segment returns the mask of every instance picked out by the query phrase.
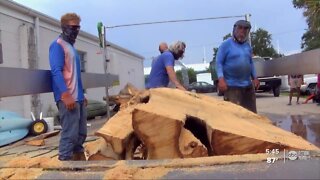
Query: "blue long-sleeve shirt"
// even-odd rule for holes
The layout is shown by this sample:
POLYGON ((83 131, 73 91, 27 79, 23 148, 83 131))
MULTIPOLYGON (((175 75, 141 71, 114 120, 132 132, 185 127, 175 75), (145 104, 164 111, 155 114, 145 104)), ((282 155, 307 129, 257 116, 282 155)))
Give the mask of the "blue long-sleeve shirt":
POLYGON ((218 78, 224 77, 225 80, 228 86, 235 87, 246 87, 252 85, 251 78, 256 78, 256 73, 252 59, 252 50, 248 42, 241 44, 235 42, 233 38, 229 38, 223 42, 220 46, 217 53, 216 60, 216 67, 218 78))
POLYGON ((49 53, 49 58, 51 70, 52 80, 52 85, 54 96, 56 102, 60 100, 62 93, 67 92, 71 94, 75 101, 83 101, 84 99, 83 88, 81 78, 80 62, 79 57, 75 49, 72 45, 65 41, 60 37, 54 41, 50 46, 49 53))

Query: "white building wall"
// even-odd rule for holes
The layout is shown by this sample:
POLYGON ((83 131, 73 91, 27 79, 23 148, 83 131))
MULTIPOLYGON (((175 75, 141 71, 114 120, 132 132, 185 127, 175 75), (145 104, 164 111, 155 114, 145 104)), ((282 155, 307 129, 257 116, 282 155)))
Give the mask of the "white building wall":
POLYGON ((110 93, 113 94, 117 94, 127 83, 131 83, 132 84, 139 89, 144 89, 145 85, 144 84, 143 61, 136 57, 133 57, 116 49, 110 49, 112 48, 108 49, 108 58, 110 61, 108 64, 109 67, 108 70, 109 73, 119 75, 119 79, 121 85, 110 88, 110 93))
MULTIPOLYGON (((0 33, 2 45, 3 57, 3 64, 0 64, 1 67, 11 67, 28 68, 28 50, 27 52, 28 39, 27 35, 28 31, 28 27, 32 26, 32 24, 10 17, 13 16, 19 16, 19 14, 8 10, 0 6, 0 14, 0 33), (3 14, 7 13, 8 15, 3 14)), ((6 110, 13 111, 25 116, 25 117, 29 117, 30 113, 31 105, 31 99, 30 94, 26 96, 19 96, 7 98, 1 98, 0 103, 0 110, 6 110)), ((3 77, 8 79, 10 82, 10 77, 3 77)), ((30 18, 24 18, 28 20, 33 20, 30 18)))
MULTIPOLYGON (((0 64, 0 67, 10 67, 29 68, 28 59, 28 28, 30 27, 34 28, 34 17, 27 15, 16 10, 5 7, 0 4, 0 34, 3 50, 3 64, 0 64)), ((109 94, 112 95, 118 94, 120 90, 129 82, 140 89, 144 88, 143 59, 141 56, 137 56, 115 45, 114 48, 111 44, 108 48, 110 62, 108 64, 108 72, 117 75, 119 75, 120 85, 109 88, 109 94)), ((84 36, 80 33, 75 44, 75 48, 80 51, 85 53, 86 65, 86 72, 97 73, 104 74, 102 54, 97 53, 100 51, 97 38, 84 36)), ((39 54, 38 68, 48 70, 50 69, 48 56, 49 56, 49 47, 53 40, 57 38, 61 31, 59 25, 57 25, 40 20, 39 37, 38 41, 39 45, 39 54)), ((4 109, 14 111, 27 117, 30 117, 31 105, 31 95, 21 96, 1 98, 0 103, 0 110, 4 109)), ((46 117, 49 109, 53 109, 57 111, 52 93, 45 93, 40 94, 41 106, 41 110, 46 117)), ((105 96, 105 87, 95 88, 87 89, 87 98, 102 101, 102 97, 105 96)))

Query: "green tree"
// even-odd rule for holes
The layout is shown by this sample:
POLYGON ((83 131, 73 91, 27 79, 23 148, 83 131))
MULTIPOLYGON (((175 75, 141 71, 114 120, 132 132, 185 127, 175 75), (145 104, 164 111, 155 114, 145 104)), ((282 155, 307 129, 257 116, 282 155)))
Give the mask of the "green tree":
POLYGON ((149 77, 149 75, 144 75, 144 80, 146 85, 149 77))
POLYGON ((305 32, 302 37, 302 41, 301 48, 303 48, 303 51, 306 51, 315 49, 320 48, 320 31, 316 32, 317 31, 312 31, 308 30, 310 31, 305 32))
POLYGON ((181 70, 177 70, 176 73, 177 78, 181 84, 182 82, 183 84, 182 71, 181 70))
POLYGON ((215 61, 218 50, 218 48, 216 47, 214 48, 213 49, 213 57, 212 61, 215 61))
MULTIPOLYGON (((250 35, 251 37, 251 45, 253 50, 253 54, 257 56, 266 57, 279 57, 284 55, 282 55, 277 53, 272 44, 272 35, 268 33, 269 32, 265 30, 260 28, 259 29, 253 32, 252 31, 250 35)), ((217 54, 218 48, 213 48, 213 60, 215 60, 217 54)), ((227 34, 223 37, 223 40, 225 40, 230 37, 231 37, 231 33, 227 34)))
POLYGON ((232 37, 231 33, 226 34, 223 38, 223 40, 225 40, 229 38, 230 37, 232 37))
POLYGON ((269 32, 265 30, 260 28, 255 31, 251 33, 251 44, 253 52, 253 54, 258 56, 265 57, 279 57, 279 56, 273 46, 271 40, 272 42, 272 35, 268 33, 269 32))
MULTIPOLYGON (((192 82, 196 82, 196 73, 193 68, 188 68, 187 71, 188 72, 189 84, 194 83, 192 82)), ((176 73, 177 78, 181 84, 182 82, 183 84, 182 72, 181 70, 177 70, 176 73)))
POLYGON ((298 9, 303 9, 303 16, 307 18, 306 19, 308 26, 308 30, 303 34, 301 47, 305 51, 320 48, 320 19, 319 21, 320 13, 320 1, 318 0, 293 0, 292 2, 294 7, 298 9))
POLYGON ((188 68, 188 71, 189 83, 192 83, 197 81, 196 75, 196 71, 192 68, 188 68))
MULTIPOLYGON (((213 60, 215 60, 218 50, 218 48, 216 47, 214 48, 213 49, 213 60)), ((231 33, 226 34, 223 38, 223 41, 229 38, 230 37, 232 37, 231 33)))

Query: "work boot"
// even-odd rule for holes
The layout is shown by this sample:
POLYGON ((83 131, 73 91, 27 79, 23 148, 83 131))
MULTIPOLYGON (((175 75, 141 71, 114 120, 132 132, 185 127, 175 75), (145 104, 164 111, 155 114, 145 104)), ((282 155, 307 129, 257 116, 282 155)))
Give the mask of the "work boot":
POLYGON ((58 160, 63 161, 71 161, 73 159, 69 157, 60 156, 59 155, 58 160))
POLYGON ((77 152, 73 153, 72 161, 73 160, 74 161, 86 161, 86 158, 84 152, 77 152))

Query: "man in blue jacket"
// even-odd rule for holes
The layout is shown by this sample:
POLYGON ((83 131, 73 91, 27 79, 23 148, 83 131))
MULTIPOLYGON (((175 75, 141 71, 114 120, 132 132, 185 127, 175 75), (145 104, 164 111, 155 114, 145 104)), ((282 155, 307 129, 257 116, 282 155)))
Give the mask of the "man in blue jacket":
POLYGON ((61 137, 59 145, 59 155, 58 159, 62 161, 75 160, 85 160, 83 144, 85 141, 87 135, 86 122, 86 111, 85 107, 87 102, 84 96, 81 78, 80 64, 80 60, 74 45, 75 41, 80 30, 80 17, 74 13, 67 13, 61 17, 61 22, 62 34, 55 40, 51 43, 49 51, 49 56, 52 78, 52 85, 54 96, 59 112, 61 127, 62 125, 61 137))
POLYGON ((233 31, 233 36, 223 42, 220 46, 218 50, 217 55, 216 68, 219 82, 218 83, 218 87, 221 92, 224 92, 224 100, 232 102, 241 106, 253 112, 257 113, 256 106, 256 102, 255 91, 254 87, 257 88, 259 87, 259 81, 257 78, 256 73, 252 59, 252 49, 249 43, 247 42, 251 26, 249 22, 244 20, 239 20, 234 24, 233 31))

